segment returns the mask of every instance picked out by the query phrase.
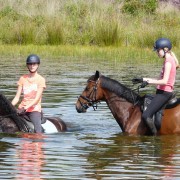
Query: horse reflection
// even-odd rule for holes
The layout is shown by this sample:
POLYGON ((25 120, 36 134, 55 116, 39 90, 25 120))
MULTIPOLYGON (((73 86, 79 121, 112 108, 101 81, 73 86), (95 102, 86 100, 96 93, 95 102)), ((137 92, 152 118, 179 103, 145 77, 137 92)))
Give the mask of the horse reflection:
MULTIPOLYGON (((117 122, 121 128, 123 132, 130 134, 139 135, 150 135, 151 133, 144 121, 142 121, 141 117, 142 113, 141 108, 144 98, 132 90, 128 88, 122 84, 114 80, 109 78, 102 75, 97 71, 96 71, 95 75, 91 76, 88 80, 87 86, 78 99, 76 103, 76 108, 77 112, 81 113, 82 112, 86 112, 87 108, 91 106, 95 109, 97 108, 97 103, 104 100, 107 104, 117 122)), ((179 104, 173 108, 169 109, 165 109, 164 114, 162 121, 161 127, 158 132, 158 134, 180 134, 180 104, 179 104)))

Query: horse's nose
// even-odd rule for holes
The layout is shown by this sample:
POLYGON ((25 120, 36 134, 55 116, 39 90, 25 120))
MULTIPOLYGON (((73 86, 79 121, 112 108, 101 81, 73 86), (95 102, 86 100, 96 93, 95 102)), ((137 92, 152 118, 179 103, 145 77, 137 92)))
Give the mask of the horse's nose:
POLYGON ((79 113, 83 113, 87 111, 83 108, 78 108, 76 105, 76 111, 79 113))
POLYGON ((76 111, 79 113, 83 112, 76 106, 76 111))

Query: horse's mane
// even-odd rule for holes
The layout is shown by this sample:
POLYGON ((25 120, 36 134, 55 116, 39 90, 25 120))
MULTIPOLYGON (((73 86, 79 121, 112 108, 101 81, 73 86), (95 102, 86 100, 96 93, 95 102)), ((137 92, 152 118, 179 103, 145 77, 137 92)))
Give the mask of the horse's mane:
POLYGON ((26 125, 22 119, 18 116, 15 108, 11 103, 4 95, 0 93, 0 118, 8 117, 12 119, 15 123, 18 126, 19 130, 23 130, 27 128, 26 125))
POLYGON ((101 76, 101 84, 102 88, 104 88, 116 94, 116 95, 125 99, 129 102, 133 103, 137 102, 140 98, 140 96, 135 92, 129 88, 115 80, 101 75, 100 78, 101 76))

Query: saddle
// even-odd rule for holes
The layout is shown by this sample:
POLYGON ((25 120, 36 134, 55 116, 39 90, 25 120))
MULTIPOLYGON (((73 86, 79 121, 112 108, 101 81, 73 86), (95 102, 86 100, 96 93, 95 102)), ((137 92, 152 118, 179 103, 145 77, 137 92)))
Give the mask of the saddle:
MULTIPOLYGON (((177 98, 175 94, 173 94, 170 100, 157 112, 153 115, 153 119, 156 127, 158 131, 161 127, 161 124, 162 118, 164 111, 164 109, 170 109, 175 107, 180 104, 180 98, 177 98)), ((147 107, 150 103, 151 101, 154 97, 154 95, 145 95, 144 99, 143 108, 142 106, 142 111, 145 111, 147 107)))
MULTIPOLYGON (((29 117, 25 114, 26 115, 19 115, 22 121, 24 121, 24 123, 26 123, 29 128, 29 132, 33 133, 34 131, 34 126, 29 117)), ((47 119, 43 116, 43 112, 41 112, 41 124, 47 123, 46 122, 47 119)), ((40 127, 42 127, 42 131, 44 132, 44 130, 42 126, 40 127)))

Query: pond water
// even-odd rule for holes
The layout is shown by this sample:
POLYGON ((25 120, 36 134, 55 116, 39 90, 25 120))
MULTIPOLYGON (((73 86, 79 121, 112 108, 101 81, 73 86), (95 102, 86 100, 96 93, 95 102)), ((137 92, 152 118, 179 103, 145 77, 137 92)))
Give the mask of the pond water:
MULTIPOLYGON (((97 69, 103 74, 119 81, 133 88, 137 88, 132 86, 131 79, 136 76, 141 76, 154 77, 158 75, 161 68, 158 63, 154 64, 150 63, 142 64, 134 63, 130 61, 126 63, 119 63, 115 61, 85 59, 67 58, 62 58, 58 59, 43 59, 39 71, 47 80, 47 88, 44 92, 42 105, 44 113, 51 116, 57 116, 63 119, 68 125, 70 130, 66 132, 46 134, 39 136, 28 134, 16 135, 0 134, 0 179, 92 179, 90 180, 123 179, 180 179, 180 135, 152 137, 144 136, 126 136, 121 133, 121 130, 104 102, 99 105, 96 112, 91 107, 87 113, 80 114, 75 111, 75 104, 78 95, 80 95, 85 86, 88 77, 93 75, 97 69)), ((0 87, 0 91, 11 100, 15 94, 16 90, 16 82, 21 74, 27 72, 23 58, 7 58, 1 59, 1 70, 0 74, 1 80, 0 87)), ((147 87, 140 92, 145 93, 153 92, 154 87, 147 87)), ((179 74, 177 80, 176 90, 180 89, 179 74)))

